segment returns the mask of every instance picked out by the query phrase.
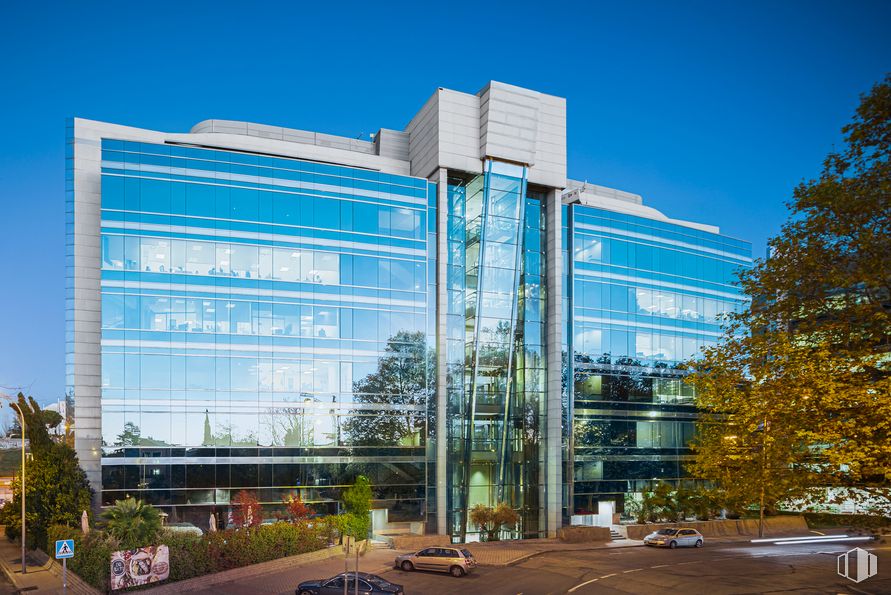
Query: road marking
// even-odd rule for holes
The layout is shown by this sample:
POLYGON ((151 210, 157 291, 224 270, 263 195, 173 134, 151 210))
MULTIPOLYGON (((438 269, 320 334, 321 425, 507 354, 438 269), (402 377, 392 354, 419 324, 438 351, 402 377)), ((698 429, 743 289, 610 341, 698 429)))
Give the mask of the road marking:
POLYGON ((612 573, 610 574, 601 576, 600 579, 603 579, 611 577, 616 576, 617 573, 612 573))
POLYGON ((658 568, 668 567, 670 565, 666 564, 659 564, 661 565, 656 565, 649 567, 653 569, 658 568))
POLYGON ((638 568, 636 569, 626 570, 622 572, 626 574, 629 573, 637 572, 643 570, 643 568, 638 568))
POLYGON ((582 587, 595 582, 599 580, 598 578, 594 578, 594 579, 589 580, 569 589, 568 592, 571 593, 582 587))

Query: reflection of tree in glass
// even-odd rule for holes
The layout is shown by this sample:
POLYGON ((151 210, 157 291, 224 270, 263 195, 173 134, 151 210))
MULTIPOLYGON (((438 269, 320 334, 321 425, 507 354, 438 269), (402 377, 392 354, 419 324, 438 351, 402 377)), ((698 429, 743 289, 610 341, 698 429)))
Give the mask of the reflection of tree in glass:
POLYGON ((332 442, 332 437, 323 433, 317 436, 313 414, 320 410, 314 408, 313 404, 321 401, 317 398, 308 395, 303 397, 302 405, 296 402, 292 406, 271 408, 266 411, 261 419, 261 423, 265 426, 272 446, 306 446, 321 445, 332 442))
POLYGON ((218 431, 209 436, 209 431, 210 425, 208 412, 206 410, 205 415, 205 420, 204 437, 202 442, 202 446, 236 447, 241 446, 249 447, 258 445, 258 441, 256 433, 250 432, 244 435, 238 435, 233 433, 233 429, 231 424, 218 424, 218 431))
POLYGON ((149 437, 141 437, 141 428, 132 422, 128 422, 124 425, 122 433, 117 436, 114 446, 170 446, 167 442, 149 437))
POLYGON ((432 378, 434 361, 433 352, 427 349, 424 332, 400 331, 388 340, 385 355, 379 359, 376 371, 353 383, 354 398, 356 405, 354 412, 342 426, 345 437, 353 446, 368 445, 420 445, 423 441, 425 414, 423 407, 432 391, 428 386, 427 378, 432 378), (374 405, 367 408, 362 405, 374 405))

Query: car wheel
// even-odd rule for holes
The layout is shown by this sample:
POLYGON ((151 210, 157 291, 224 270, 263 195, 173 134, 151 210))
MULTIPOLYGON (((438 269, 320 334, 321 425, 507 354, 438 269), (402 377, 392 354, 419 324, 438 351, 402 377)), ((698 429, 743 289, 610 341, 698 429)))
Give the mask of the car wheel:
POLYGON ((299 595, 312 595, 314 594, 310 591, 306 590, 303 590, 299 592, 299 595))
POLYGON ((695 547, 700 548, 703 546, 703 540, 700 539, 696 541, 695 546, 695 547))
POLYGON ((404 571, 412 571, 415 569, 414 568, 413 564, 409 561, 403 561, 401 565, 401 569, 404 571))
POLYGON ((675 549, 677 546, 677 542, 673 540, 673 541, 670 542, 669 546, 671 549, 675 549))
POLYGON ((465 573, 464 569, 459 566, 452 566, 450 569, 450 573, 452 576, 457 578, 465 575, 465 573))

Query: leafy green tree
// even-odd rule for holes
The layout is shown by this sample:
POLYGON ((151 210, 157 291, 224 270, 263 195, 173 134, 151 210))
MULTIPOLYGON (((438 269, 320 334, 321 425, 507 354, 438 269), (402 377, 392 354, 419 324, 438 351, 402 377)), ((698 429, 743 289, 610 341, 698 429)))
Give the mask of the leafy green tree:
MULTIPOLYGON (((31 458, 26 465, 26 513, 28 544, 45 549, 47 545, 47 528, 54 524, 79 526, 82 512, 91 510, 92 491, 74 449, 64 442, 56 442, 50 435, 45 421, 54 421, 57 416, 48 416, 33 398, 26 399, 20 392, 16 406, 22 413, 25 420, 25 433, 30 445, 31 458)), ((0 510, 0 523, 4 524, 6 535, 11 539, 17 539, 21 533, 21 481, 17 478, 13 484, 13 499, 0 510)))
POLYGON ((155 544, 160 533, 162 524, 159 511, 151 505, 135 498, 128 498, 124 500, 117 500, 114 505, 105 510, 101 515, 106 524, 105 529, 107 533, 119 541, 122 548, 133 549, 155 544))
POLYGON ((363 475, 359 475, 353 485, 343 491, 342 498, 345 512, 338 516, 338 521, 342 534, 351 536, 361 540, 366 538, 370 530, 370 515, 372 495, 371 485, 369 479, 363 475))
POLYGON ((740 275, 742 287, 752 298, 751 307, 733 316, 724 341, 693 365, 690 380, 697 388, 697 403, 705 412, 694 447, 697 458, 690 471, 711 480, 722 497, 736 506, 772 507, 784 501, 818 502, 825 498, 826 487, 835 486, 847 496, 867 498, 885 512, 891 511, 891 286, 891 80, 890 75, 862 99, 852 123, 843 128, 845 147, 827 157, 819 178, 799 184, 789 205, 790 219, 770 244, 770 258, 756 261, 752 269, 740 275))

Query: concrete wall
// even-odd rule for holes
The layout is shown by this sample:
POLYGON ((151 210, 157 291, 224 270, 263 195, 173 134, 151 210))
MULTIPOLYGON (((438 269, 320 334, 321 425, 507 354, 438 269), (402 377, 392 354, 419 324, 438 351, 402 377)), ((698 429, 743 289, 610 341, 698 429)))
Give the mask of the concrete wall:
POLYGON ((428 547, 438 546, 443 547, 452 545, 450 536, 446 535, 434 535, 418 536, 402 535, 388 538, 388 540, 396 550, 408 550, 413 551, 428 547))
POLYGON ((524 164, 528 167, 528 182, 561 190, 566 184, 566 108, 565 99, 498 82, 492 81, 476 95, 440 88, 411 120, 404 131, 409 134, 409 155, 412 175, 430 178, 439 167, 470 173, 481 173, 483 160, 490 158, 524 164))
MULTIPOLYGON (((736 520, 699 521, 680 523, 655 523, 643 525, 626 525, 628 539, 638 540, 655 531, 665 528, 675 528, 682 527, 695 529, 705 536, 758 535, 759 519, 740 519, 736 520)), ((776 535, 786 533, 806 533, 809 529, 803 516, 779 516, 765 518, 764 535, 776 535)))
POLYGON ((566 526, 557 530, 556 535, 559 540, 568 543, 587 543, 592 542, 603 543, 610 542, 612 538, 609 527, 577 526, 566 526))

